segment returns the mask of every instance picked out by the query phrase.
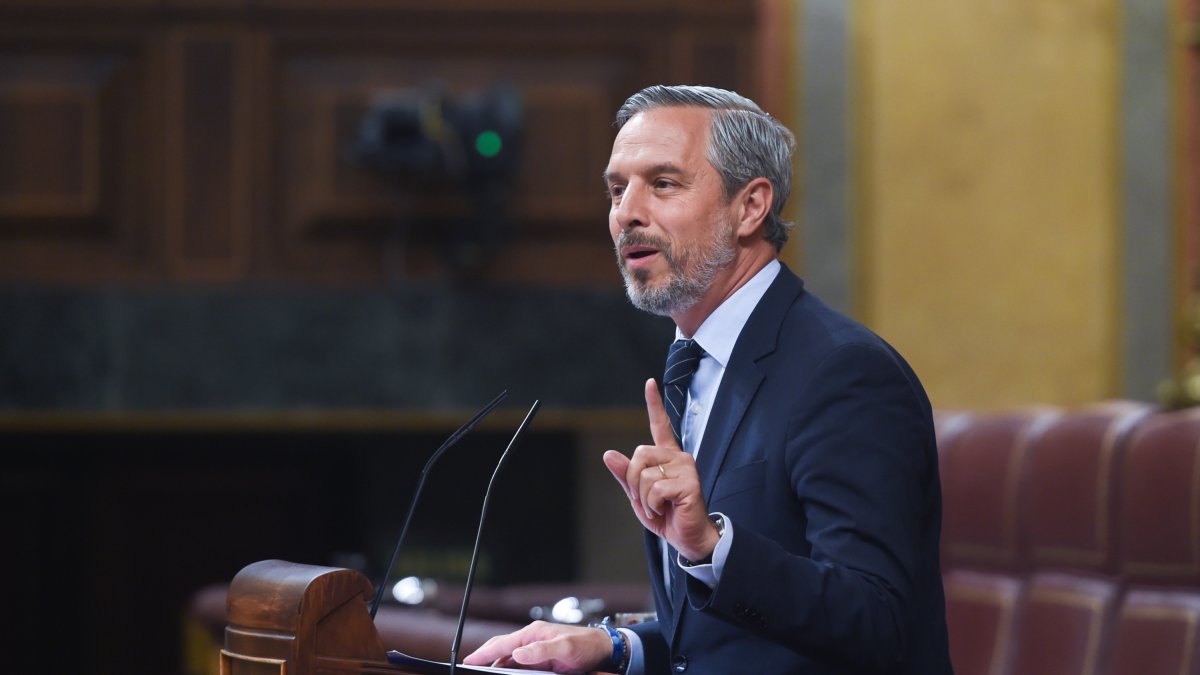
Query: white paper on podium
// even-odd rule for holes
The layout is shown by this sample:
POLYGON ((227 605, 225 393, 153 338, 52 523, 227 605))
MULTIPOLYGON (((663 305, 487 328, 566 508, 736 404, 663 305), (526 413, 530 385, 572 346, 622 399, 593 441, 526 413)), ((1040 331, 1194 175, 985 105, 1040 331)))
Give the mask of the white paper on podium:
MULTIPOLYGON (((450 663, 436 662, 411 656, 395 650, 387 652, 387 658, 390 663, 426 673, 437 675, 450 672, 450 663)), ((523 675, 555 675, 550 671, 544 671, 476 666, 458 665, 455 670, 465 672, 478 672, 523 675)))

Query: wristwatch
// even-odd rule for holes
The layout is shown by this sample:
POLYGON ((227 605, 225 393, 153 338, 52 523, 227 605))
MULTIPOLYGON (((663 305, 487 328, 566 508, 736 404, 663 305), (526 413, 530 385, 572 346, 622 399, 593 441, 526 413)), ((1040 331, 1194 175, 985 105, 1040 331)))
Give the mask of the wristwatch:
MULTIPOLYGON (((713 523, 717 530, 719 539, 724 535, 726 527, 725 521, 722 515, 718 513, 713 513, 708 516, 713 523)), ((712 563, 713 553, 711 552, 704 559, 697 561, 690 561, 680 555, 680 563, 687 567, 712 563)))

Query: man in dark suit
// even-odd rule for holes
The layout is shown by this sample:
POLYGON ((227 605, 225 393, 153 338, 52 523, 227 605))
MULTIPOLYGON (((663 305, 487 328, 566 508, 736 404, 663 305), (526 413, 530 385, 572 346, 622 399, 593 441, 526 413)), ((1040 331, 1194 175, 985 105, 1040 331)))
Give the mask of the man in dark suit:
POLYGON ((610 227, 630 298, 637 307, 673 318, 678 328, 660 392, 653 379, 644 386, 653 444, 637 447, 630 458, 611 450, 603 457, 644 527, 658 620, 618 631, 537 623, 486 644, 465 662, 578 672, 601 670, 656 674, 669 672, 942 675, 950 672, 938 551, 941 509, 936 447, 930 405, 915 374, 893 349, 869 330, 821 304, 776 257, 788 234, 780 213, 790 188, 791 133, 752 102, 731 92, 701 87, 651 87, 631 97, 617 114, 619 130, 605 175, 611 198, 610 227))

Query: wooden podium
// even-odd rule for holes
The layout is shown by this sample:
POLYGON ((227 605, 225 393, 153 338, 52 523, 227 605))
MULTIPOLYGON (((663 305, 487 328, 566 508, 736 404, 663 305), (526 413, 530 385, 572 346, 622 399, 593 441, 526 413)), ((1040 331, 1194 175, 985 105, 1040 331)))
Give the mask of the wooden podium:
POLYGON ((373 596, 373 587, 364 575, 352 570, 299 564, 276 560, 252 563, 240 571, 232 581, 228 594, 225 645, 220 654, 220 675, 358 675, 364 673, 413 674, 388 663, 383 643, 368 611, 368 604, 373 596))

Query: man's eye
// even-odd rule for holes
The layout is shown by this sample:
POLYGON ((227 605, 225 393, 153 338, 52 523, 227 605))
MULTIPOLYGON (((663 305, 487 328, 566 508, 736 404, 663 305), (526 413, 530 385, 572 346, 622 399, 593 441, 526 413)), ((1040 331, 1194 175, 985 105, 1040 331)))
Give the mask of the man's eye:
POLYGON ((607 196, 612 199, 615 199, 620 197, 624 191, 624 186, 610 186, 607 191, 607 196))
POLYGON ((670 188, 675 184, 671 181, 666 179, 659 179, 655 181, 655 187, 660 188, 670 188))

